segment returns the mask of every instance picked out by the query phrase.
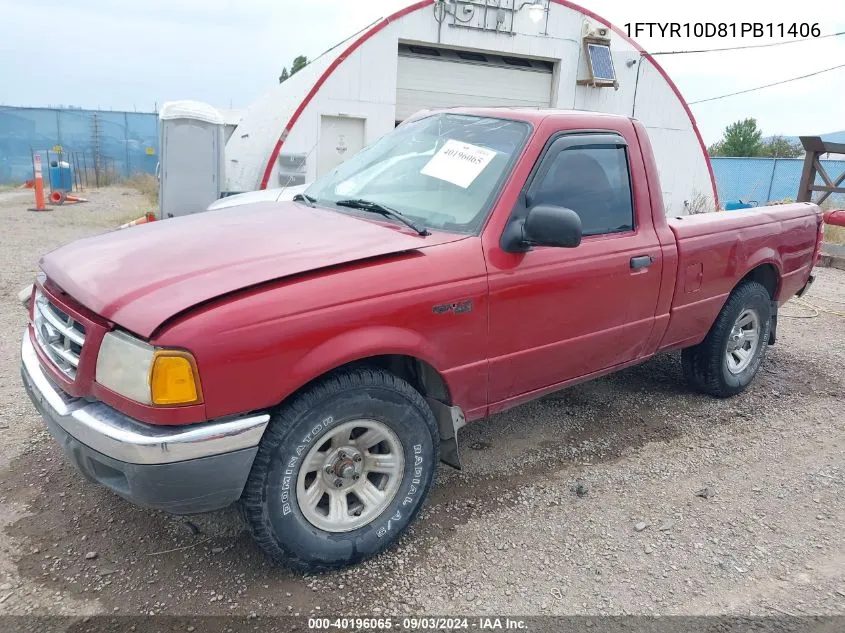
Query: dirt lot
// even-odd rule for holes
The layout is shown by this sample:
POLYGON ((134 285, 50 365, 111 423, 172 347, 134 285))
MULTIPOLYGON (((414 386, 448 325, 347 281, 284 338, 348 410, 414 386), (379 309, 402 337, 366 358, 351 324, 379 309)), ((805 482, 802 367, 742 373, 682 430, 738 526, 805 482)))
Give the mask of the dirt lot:
POLYGON ((832 312, 845 313, 845 271, 821 270, 808 300, 827 312, 792 303, 783 310, 779 339, 751 390, 727 402, 693 394, 682 385, 678 355, 663 356, 614 376, 562 392, 462 430, 463 473, 442 466, 431 498, 420 518, 395 549, 354 569, 313 577, 293 575, 268 563, 240 527, 233 510, 183 520, 134 507, 107 491, 85 482, 63 458, 20 387, 18 354, 26 317, 15 295, 33 277, 39 255, 63 243, 106 230, 143 213, 148 203, 136 192, 112 188, 91 194, 91 203, 42 214, 27 213, 31 193, 0 193, 0 425, 5 439, 0 450, 0 613, 75 614, 412 614, 845 614, 845 317, 832 312))

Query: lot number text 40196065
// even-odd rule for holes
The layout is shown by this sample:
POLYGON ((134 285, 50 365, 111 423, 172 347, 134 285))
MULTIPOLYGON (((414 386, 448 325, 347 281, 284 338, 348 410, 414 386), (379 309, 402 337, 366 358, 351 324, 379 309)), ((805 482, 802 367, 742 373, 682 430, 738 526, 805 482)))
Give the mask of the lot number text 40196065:
POLYGON ((369 630, 389 630, 425 632, 430 631, 523 631, 527 630, 527 624, 523 619, 492 617, 406 617, 402 618, 382 617, 365 618, 355 617, 340 617, 336 618, 328 617, 313 617, 308 619, 308 630, 344 631, 359 630, 363 628, 369 630))

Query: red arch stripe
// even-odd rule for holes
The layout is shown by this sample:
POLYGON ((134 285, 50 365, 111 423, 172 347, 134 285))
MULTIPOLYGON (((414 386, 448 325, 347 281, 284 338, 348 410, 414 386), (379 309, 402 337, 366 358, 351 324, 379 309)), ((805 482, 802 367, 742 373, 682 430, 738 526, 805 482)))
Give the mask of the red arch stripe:
MULTIPOLYGON (((260 189, 266 189, 274 167, 286 138, 308 105, 323 85, 341 63, 363 44, 393 22, 413 12, 431 6, 431 0, 421 0, 385 18, 358 38, 340 55, 332 63, 322 74, 295 111, 282 132, 274 147, 262 178, 260 189)), ((680 101, 691 122, 709 171, 715 203, 718 209, 718 196, 714 174, 704 142, 691 109, 675 84, 657 61, 621 29, 589 10, 566 0, 549 0, 553 3, 558 4, 578 12, 606 26, 628 42, 649 61, 664 79, 680 101)))

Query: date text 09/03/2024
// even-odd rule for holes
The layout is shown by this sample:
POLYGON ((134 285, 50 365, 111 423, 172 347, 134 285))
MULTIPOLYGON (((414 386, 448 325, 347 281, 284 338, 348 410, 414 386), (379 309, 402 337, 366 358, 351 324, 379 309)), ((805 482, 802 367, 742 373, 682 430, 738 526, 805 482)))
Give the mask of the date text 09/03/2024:
POLYGON ((752 22, 732 23, 698 22, 694 23, 662 22, 637 22, 624 24, 628 37, 709 38, 745 37, 758 38, 800 38, 821 37, 821 31, 818 23, 768 23, 752 22))

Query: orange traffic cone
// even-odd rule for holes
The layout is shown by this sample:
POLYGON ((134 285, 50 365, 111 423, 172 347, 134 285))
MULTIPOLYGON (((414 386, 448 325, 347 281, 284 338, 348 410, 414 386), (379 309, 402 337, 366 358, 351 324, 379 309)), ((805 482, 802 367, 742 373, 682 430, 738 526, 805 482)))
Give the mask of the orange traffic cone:
POLYGON ((48 211, 45 202, 44 188, 42 171, 41 158, 39 154, 34 155, 34 183, 35 207, 28 210, 33 211, 48 211))
POLYGON ((67 193, 59 190, 51 192, 50 197, 50 203, 56 205, 61 205, 67 202, 77 203, 84 202, 88 202, 88 200, 67 193))
POLYGON ((156 220, 154 212, 148 212, 140 218, 124 224, 117 228, 123 229, 155 221, 156 220))

